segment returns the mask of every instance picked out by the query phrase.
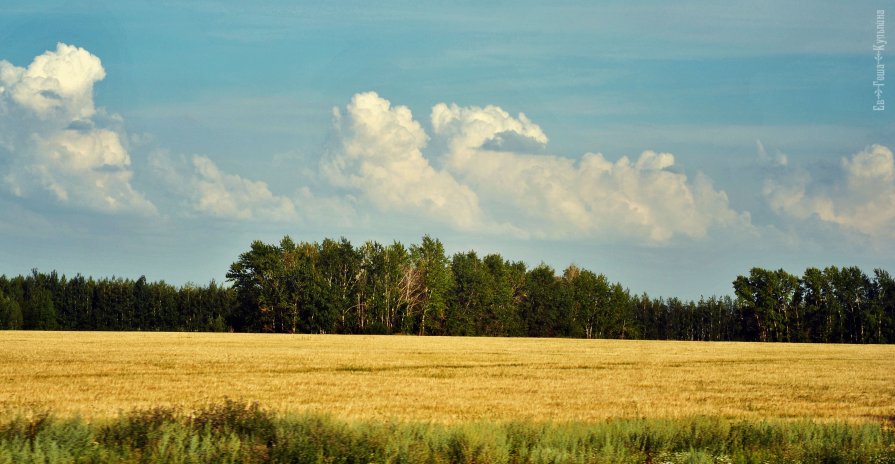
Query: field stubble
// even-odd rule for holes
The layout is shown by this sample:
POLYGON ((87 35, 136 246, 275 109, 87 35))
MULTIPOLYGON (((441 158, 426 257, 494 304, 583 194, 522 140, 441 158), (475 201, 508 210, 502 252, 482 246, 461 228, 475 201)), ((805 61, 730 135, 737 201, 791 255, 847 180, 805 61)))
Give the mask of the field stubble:
POLYGON ((86 419, 110 417, 121 412, 164 405, 191 409, 227 398, 257 402, 278 413, 313 412, 354 419, 395 419, 449 423, 476 421, 593 421, 611 418, 667 418, 706 416, 736 419, 808 418, 817 420, 874 421, 895 418, 895 346, 869 345, 775 344, 597 340, 245 334, 51 332, 0 332, 0 410, 10 413, 49 410, 58 415, 80 415, 86 419))

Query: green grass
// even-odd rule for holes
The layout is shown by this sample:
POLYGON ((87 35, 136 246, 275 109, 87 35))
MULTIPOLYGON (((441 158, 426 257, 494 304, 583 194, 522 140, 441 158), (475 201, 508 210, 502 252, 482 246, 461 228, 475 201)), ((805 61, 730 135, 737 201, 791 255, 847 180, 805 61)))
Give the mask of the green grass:
POLYGON ((0 423, 0 463, 126 462, 223 463, 299 462, 328 463, 474 463, 703 462, 758 463, 762 462, 895 463, 895 431, 890 423, 821 423, 809 421, 751 421, 714 418, 642 419, 619 419, 590 423, 532 422, 528 421, 448 424, 390 421, 349 420, 314 414, 277 416, 257 405, 227 401, 189 412, 166 408, 139 410, 92 422, 77 418, 56 418, 47 413, 23 415, 0 423))

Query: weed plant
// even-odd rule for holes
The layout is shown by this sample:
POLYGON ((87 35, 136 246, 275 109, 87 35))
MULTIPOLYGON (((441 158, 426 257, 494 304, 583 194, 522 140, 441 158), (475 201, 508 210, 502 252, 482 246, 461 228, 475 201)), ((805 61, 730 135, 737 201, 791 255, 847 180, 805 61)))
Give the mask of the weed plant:
POLYGON ((400 421, 347 420, 316 414, 277 416, 256 404, 229 400, 185 413, 168 407, 137 410, 108 419, 89 422, 80 418, 57 418, 48 413, 22 415, 0 422, 0 463, 141 463, 160 462, 183 463, 256 463, 279 462, 314 463, 643 463, 759 463, 770 462, 895 463, 895 432, 891 418, 879 423, 824 423, 809 421, 754 421, 699 417, 680 419, 617 419, 592 423, 508 422, 443 424, 400 421))

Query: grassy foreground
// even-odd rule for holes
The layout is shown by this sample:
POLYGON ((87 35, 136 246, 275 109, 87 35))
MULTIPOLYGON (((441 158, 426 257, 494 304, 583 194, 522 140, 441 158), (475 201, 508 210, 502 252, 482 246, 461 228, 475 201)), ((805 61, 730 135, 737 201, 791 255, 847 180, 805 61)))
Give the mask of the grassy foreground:
POLYGON ((228 401, 185 414, 166 408, 137 411, 111 419, 89 423, 77 418, 58 420, 43 414, 0 422, 0 463, 117 462, 184 462, 207 463, 259 462, 344 463, 504 463, 679 462, 683 463, 838 462, 895 463, 895 431, 878 424, 817 423, 802 421, 751 422, 701 418, 689 419, 631 419, 590 423, 540 424, 528 422, 457 424, 452 425, 408 422, 371 422, 338 420, 318 415, 299 415, 277 418, 257 406, 228 401))
POLYGON ((320 413, 343 419, 432 421, 446 424, 485 421, 568 421, 589 422, 620 418, 670 418, 706 416, 728 419, 805 419, 825 421, 875 422, 895 416, 895 346, 679 342, 594 340, 241 334, 53 332, 0 332, 0 417, 31 411, 51 411, 60 418, 79 415, 87 420, 116 416, 119 412, 162 406, 190 410, 228 398, 246 402, 257 401, 279 415, 297 413, 320 413))

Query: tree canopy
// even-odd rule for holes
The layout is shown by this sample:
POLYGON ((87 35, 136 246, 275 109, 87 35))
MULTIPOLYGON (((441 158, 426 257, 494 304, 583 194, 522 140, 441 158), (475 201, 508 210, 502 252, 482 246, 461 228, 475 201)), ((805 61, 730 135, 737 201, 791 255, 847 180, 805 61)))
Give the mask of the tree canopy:
POLYGON ((752 269, 732 281, 734 296, 714 296, 693 301, 636 294, 602 274, 570 265, 560 272, 543 263, 533 267, 492 253, 481 258, 472 250, 448 256, 441 241, 425 235, 419 244, 381 244, 372 240, 355 247, 346 239, 296 243, 287 235, 277 245, 254 241, 231 265, 226 275, 229 285, 216 284, 174 286, 140 279, 69 277, 34 270, 28 276, 0 277, 0 329, 223 331, 297 333, 387 334, 720 340, 857 343, 895 343, 895 281, 887 271, 878 268, 869 276, 856 267, 807 268, 800 277, 783 270, 752 269))

